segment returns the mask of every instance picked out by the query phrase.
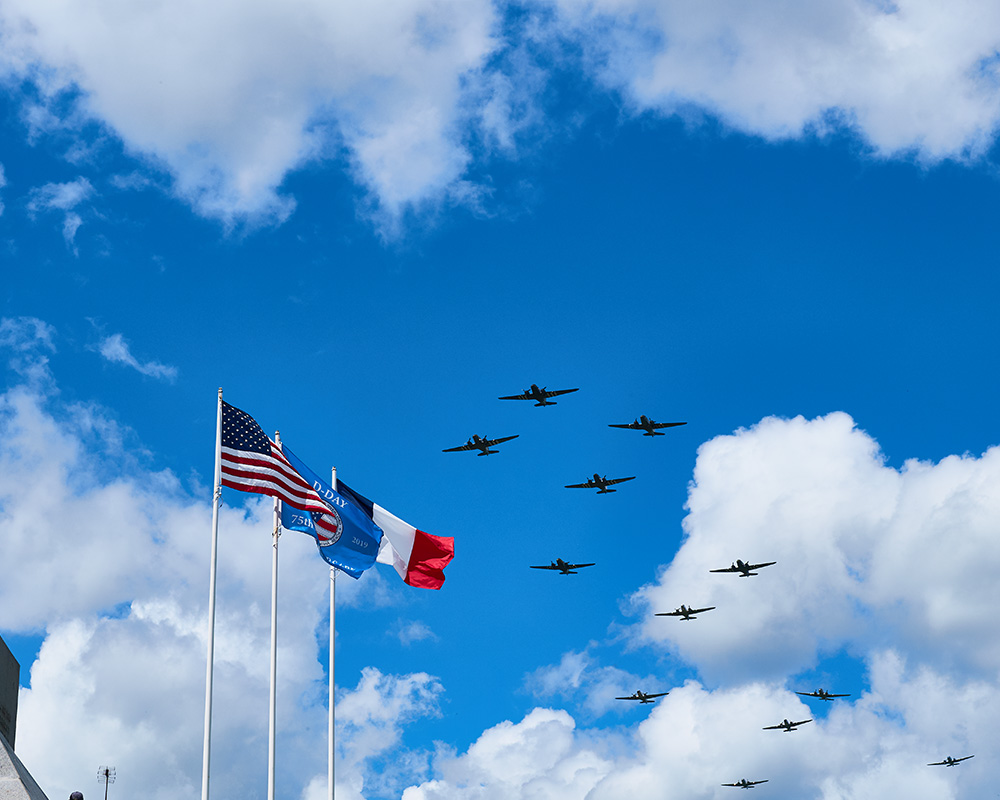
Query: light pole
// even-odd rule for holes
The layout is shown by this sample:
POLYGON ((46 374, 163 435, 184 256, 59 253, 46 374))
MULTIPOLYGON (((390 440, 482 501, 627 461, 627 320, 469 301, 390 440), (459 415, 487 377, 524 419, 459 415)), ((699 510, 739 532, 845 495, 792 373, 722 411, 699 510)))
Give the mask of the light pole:
POLYGON ((108 786, 115 781, 115 767, 101 766, 98 769, 98 780, 105 782, 105 800, 107 800, 108 794, 108 786))

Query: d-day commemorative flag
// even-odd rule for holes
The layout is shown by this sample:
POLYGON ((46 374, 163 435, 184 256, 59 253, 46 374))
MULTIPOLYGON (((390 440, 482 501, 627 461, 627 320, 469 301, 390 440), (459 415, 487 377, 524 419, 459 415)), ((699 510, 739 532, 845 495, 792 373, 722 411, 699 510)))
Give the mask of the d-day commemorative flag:
POLYGON ((356 579, 368 568, 375 563, 383 533, 363 511, 332 488, 299 459, 283 442, 280 447, 285 458, 301 477, 308 481, 329 507, 326 513, 300 511, 286 504, 282 508, 281 523, 284 528, 310 534, 315 537, 320 554, 326 562, 356 579), (332 521, 337 531, 329 536, 332 521))
POLYGON ((454 558, 454 538, 431 535, 415 528, 372 501, 354 491, 338 479, 338 492, 357 506, 384 532, 377 558, 378 563, 391 565, 408 585, 439 590, 445 579, 443 568, 454 558))

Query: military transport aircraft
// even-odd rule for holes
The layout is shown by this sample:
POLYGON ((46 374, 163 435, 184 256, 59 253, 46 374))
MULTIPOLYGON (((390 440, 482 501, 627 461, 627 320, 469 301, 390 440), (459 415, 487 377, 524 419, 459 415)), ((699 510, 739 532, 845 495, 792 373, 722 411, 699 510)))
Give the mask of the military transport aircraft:
POLYGON ((832 701, 833 698, 847 697, 851 694, 832 694, 819 687, 815 692, 800 692, 796 691, 795 693, 803 696, 819 698, 828 701, 832 701))
POLYGON ((763 727, 762 730, 776 730, 780 729, 789 732, 797 730, 797 726, 805 724, 812 721, 811 719, 795 722, 790 722, 786 717, 782 722, 776 725, 763 727))
POLYGON ((608 486, 635 479, 635 476, 620 478, 609 479, 605 476, 601 476, 595 473, 592 478, 588 478, 585 483, 564 486, 567 488, 598 488, 598 494, 614 492, 618 490, 607 488, 608 486))
POLYGON ((477 435, 473 435, 466 444, 456 447, 442 450, 442 452, 454 452, 479 449, 478 450, 482 451, 476 454, 482 456, 500 452, 499 451, 490 449, 496 445, 518 438, 519 435, 515 435, 496 439, 491 439, 477 435))
POLYGON ((713 573, 740 573, 739 577, 747 577, 759 574, 752 571, 778 563, 776 562, 766 562, 755 564, 751 564, 738 559, 728 568, 708 570, 713 573))
POLYGON ((654 614, 657 616, 669 616, 680 617, 682 621, 698 618, 694 615, 714 609, 717 607, 693 608, 689 608, 682 604, 679 608, 672 612, 662 612, 654 614))
POLYGON ((687 422, 681 422, 659 423, 643 415, 639 415, 641 416, 632 423, 620 424, 609 424, 610 427, 639 430, 644 430, 643 435, 652 437, 666 435, 658 430, 659 429, 684 425, 687 422))
POLYGON ((938 762, 933 762, 928 764, 929 766, 942 765, 950 767, 958 764, 963 761, 974 757, 974 755, 969 755, 969 756, 958 758, 953 758, 949 755, 945 760, 938 762))
POLYGON ((557 558, 556 561, 550 563, 550 565, 531 566, 529 568, 549 570, 559 570, 561 574, 565 575, 572 574, 577 574, 576 570, 585 567, 594 566, 596 563, 572 564, 566 562, 560 558, 557 558))
POLYGON ((526 390, 521 394, 512 396, 505 396, 497 398, 503 400, 530 400, 535 401, 535 407, 555 405, 556 403, 549 400, 549 398, 577 391, 579 388, 556 390, 548 390, 544 387, 540 388, 533 383, 530 388, 526 390))
POLYGON ((617 697, 614 699, 623 700, 638 700, 642 704, 651 704, 655 702, 655 699, 669 694, 669 692, 657 693, 645 693, 638 689, 633 695, 625 697, 617 697))
POLYGON ((768 779, 756 781, 749 781, 744 778, 735 783, 729 783, 721 784, 722 786, 737 787, 745 789, 750 789, 759 784, 768 782, 768 779))

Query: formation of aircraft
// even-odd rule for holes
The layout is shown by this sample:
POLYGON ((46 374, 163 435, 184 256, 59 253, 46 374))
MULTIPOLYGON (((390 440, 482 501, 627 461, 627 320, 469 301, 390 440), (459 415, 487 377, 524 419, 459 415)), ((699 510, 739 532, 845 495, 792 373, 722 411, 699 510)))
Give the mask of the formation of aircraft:
POLYGON ((738 577, 747 577, 756 575, 759 573, 752 571, 776 564, 776 561, 753 564, 737 559, 730 567, 710 570, 709 571, 713 573, 740 573, 738 577))
POLYGON ((474 435, 463 445, 442 450, 442 452, 455 452, 471 450, 481 450, 477 455, 482 456, 500 452, 489 448, 508 441, 518 438, 519 435, 491 439, 474 435))
POLYGON ((845 697, 849 697, 851 694, 832 694, 820 688, 813 692, 802 692, 796 691, 795 693, 803 696, 819 698, 825 701, 831 701, 835 698, 845 697))
POLYGON ((609 486, 627 481, 633 480, 636 476, 609 479, 594 472, 593 478, 588 478, 585 483, 568 485, 564 488, 598 488, 598 494, 615 492, 618 490, 606 488, 609 486))
POLYGON ((811 722, 813 719, 808 719, 796 722, 790 722, 786 717, 782 722, 776 725, 763 727, 763 730, 783 730, 786 732, 796 731, 798 726, 811 722))
POLYGON ((557 557, 556 561, 552 562, 549 565, 529 566, 534 569, 557 570, 563 575, 576 574, 578 569, 595 565, 595 563, 571 564, 557 557))
POLYGON ((943 761, 929 763, 928 765, 931 766, 941 765, 950 767, 956 765, 965 760, 971 759, 975 755, 971 755, 963 757, 957 759, 950 756, 946 757, 943 761))
POLYGON ((520 395, 498 397, 498 399, 505 400, 530 400, 535 401, 535 407, 555 405, 556 403, 549 400, 549 398, 566 394, 573 392, 578 391, 578 388, 555 390, 548 390, 544 387, 540 388, 537 385, 533 384, 520 395))
POLYGON ((616 697, 617 700, 637 700, 641 704, 650 704, 654 703, 656 698, 662 697, 668 695, 670 692, 654 693, 646 693, 638 689, 634 694, 626 697, 616 697))
MULTIPOLYGON (((519 395, 501 396, 500 400, 531 400, 537 407, 557 404, 551 398, 578 391, 578 388, 551 390, 533 384, 519 395)), ((644 437, 664 436, 663 429, 685 425, 686 422, 657 422, 643 414, 630 423, 611 423, 608 427, 643 431, 644 437)), ((494 439, 475 435, 463 445, 446 449, 441 452, 454 452, 478 449, 477 456, 498 453, 493 447, 519 437, 516 435, 494 439)), ((566 485, 566 488, 598 489, 598 494, 616 492, 611 486, 635 479, 636 475, 611 479, 595 473, 583 483, 566 485)), ((776 561, 752 563, 738 559, 728 567, 708 570, 712 573, 737 573, 740 578, 759 575, 758 570, 774 565, 776 561)), ((593 562, 574 564, 559 558, 547 565, 530 565, 530 568, 556 571, 563 575, 577 574, 577 570, 597 565, 593 562)), ((698 614, 713 610, 717 607, 691 608, 683 604, 672 612, 658 612, 656 616, 678 617, 682 621, 696 619, 698 614)), ((654 704, 656 699, 667 696, 670 692, 648 693, 638 690, 633 695, 614 698, 625 701, 636 701, 642 704, 654 704)), ((798 727, 812 722, 812 718, 796 721, 785 718, 780 723, 763 727, 764 730, 796 731, 798 727)), ((828 701, 852 696, 846 693, 832 693, 820 688, 812 692, 794 692, 799 695, 828 701)), ((736 782, 720 784, 721 786, 749 789, 769 781, 768 779, 752 780, 743 778, 736 782)), ((958 758, 947 756, 943 761, 931 762, 927 766, 955 766, 975 756, 968 755, 958 758)))
POLYGON ((673 612, 662 612, 654 614, 657 616, 663 616, 680 617, 682 621, 696 619, 695 615, 715 609, 717 607, 693 608, 688 608, 683 604, 673 612))
POLYGON ((666 435, 658 430, 660 429, 679 426, 687 424, 686 422, 679 422, 659 423, 649 418, 644 415, 640 415, 634 422, 621 424, 609 424, 609 427, 638 430, 644 430, 643 435, 652 437, 666 435))

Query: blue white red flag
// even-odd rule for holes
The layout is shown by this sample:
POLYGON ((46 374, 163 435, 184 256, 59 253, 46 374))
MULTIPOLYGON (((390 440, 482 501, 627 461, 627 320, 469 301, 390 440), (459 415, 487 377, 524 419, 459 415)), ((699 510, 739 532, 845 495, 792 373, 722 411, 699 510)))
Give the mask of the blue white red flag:
POLYGON ((281 524, 287 529, 300 531, 314 536, 321 556, 328 563, 356 579, 376 561, 383 533, 364 512, 332 488, 307 466, 285 445, 281 444, 282 453, 289 463, 303 479, 309 482, 317 494, 327 505, 325 512, 303 511, 285 504, 282 509, 281 524))
POLYGON ((370 500, 354 491, 338 479, 338 492, 361 509, 382 530, 383 535, 377 559, 378 563, 391 565, 408 585, 439 590, 445 579, 444 568, 454 557, 454 538, 436 536, 417 529, 370 500))

